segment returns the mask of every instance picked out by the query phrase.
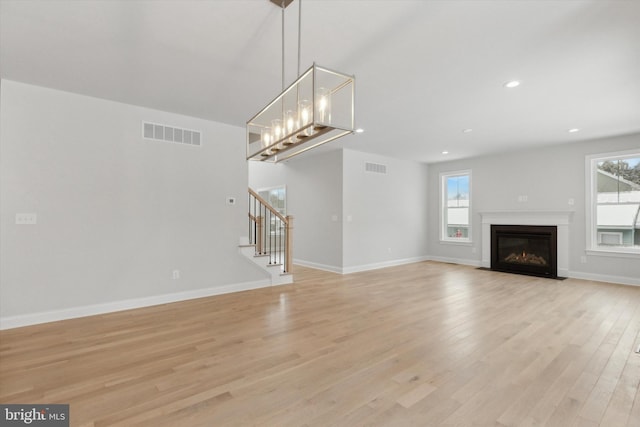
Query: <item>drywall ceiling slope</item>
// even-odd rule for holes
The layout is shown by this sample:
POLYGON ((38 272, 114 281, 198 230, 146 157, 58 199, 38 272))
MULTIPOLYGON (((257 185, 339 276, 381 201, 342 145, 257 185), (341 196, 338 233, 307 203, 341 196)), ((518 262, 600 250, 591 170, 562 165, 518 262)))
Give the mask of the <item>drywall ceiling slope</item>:
MULTIPOLYGON (((639 132, 640 124, 640 1, 449 1, 303 0, 301 68, 306 69, 312 62, 357 75, 357 123, 367 131, 344 139, 343 146, 389 156, 433 162, 522 148, 639 132), (505 89, 502 84, 514 78, 523 81, 519 88, 505 89), (582 131, 568 133, 574 126, 582 131)), ((148 1, 112 1, 0 0, 0 77, 8 79, 209 119, 239 126, 280 92, 281 88, 281 11, 268 0, 148 1)), ((288 84, 296 78, 298 0, 286 9, 286 56, 285 79, 288 84)))

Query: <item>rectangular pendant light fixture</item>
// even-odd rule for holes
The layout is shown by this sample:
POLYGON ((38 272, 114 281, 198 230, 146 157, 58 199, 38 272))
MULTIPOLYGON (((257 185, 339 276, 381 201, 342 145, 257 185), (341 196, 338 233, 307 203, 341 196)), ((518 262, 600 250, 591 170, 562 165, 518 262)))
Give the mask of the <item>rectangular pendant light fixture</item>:
POLYGON ((315 64, 250 120, 246 123, 247 160, 278 162, 285 160, 355 131, 355 77, 319 66, 315 64))

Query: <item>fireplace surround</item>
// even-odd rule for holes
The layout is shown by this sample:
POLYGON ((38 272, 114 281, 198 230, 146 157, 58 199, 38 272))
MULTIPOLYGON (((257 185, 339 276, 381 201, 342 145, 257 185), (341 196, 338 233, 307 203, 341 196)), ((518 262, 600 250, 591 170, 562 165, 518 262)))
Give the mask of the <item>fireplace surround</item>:
POLYGON ((557 273, 558 277, 565 277, 569 276, 569 226, 572 220, 574 211, 537 211, 515 210, 505 210, 503 211, 483 211, 479 212, 481 219, 482 226, 481 233, 481 266, 487 268, 491 268, 491 225, 549 225, 557 227, 557 273))

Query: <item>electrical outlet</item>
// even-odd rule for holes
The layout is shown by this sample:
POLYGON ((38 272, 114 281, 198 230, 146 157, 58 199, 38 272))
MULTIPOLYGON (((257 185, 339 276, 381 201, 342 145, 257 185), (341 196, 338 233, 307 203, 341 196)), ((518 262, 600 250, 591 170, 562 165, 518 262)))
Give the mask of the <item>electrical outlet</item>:
POLYGON ((580 261, 582 264, 586 264, 587 262, 587 257, 585 256, 581 256, 580 261))
POLYGON ((180 270, 173 270, 172 275, 173 280, 177 280, 180 279, 180 270))
POLYGON ((37 224, 37 214, 35 213, 17 213, 15 219, 15 223, 18 225, 33 225, 37 224))
POLYGON ((575 200, 573 198, 569 198, 568 201, 568 205, 573 206, 575 204, 575 200))

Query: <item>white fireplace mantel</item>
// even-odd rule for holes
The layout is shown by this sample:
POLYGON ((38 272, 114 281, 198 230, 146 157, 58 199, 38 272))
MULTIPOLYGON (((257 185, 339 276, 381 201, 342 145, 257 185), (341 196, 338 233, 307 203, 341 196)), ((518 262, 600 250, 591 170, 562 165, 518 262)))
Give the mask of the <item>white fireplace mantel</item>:
POLYGON ((515 210, 511 211, 490 211, 480 212, 482 223, 482 266, 490 269, 491 261, 491 225, 530 225, 557 226, 557 262, 558 276, 563 277, 567 277, 569 272, 569 225, 572 219, 574 211, 530 211, 515 210))

